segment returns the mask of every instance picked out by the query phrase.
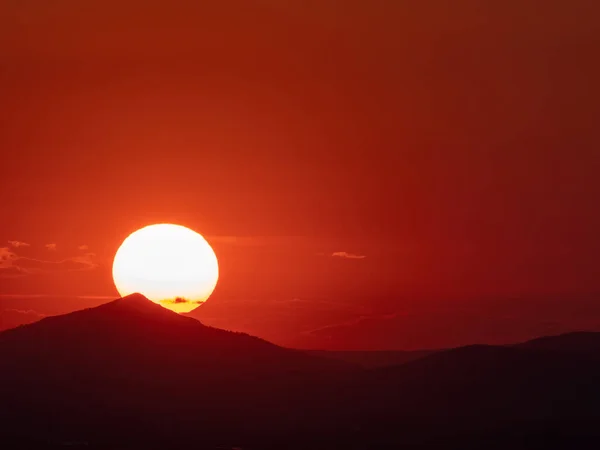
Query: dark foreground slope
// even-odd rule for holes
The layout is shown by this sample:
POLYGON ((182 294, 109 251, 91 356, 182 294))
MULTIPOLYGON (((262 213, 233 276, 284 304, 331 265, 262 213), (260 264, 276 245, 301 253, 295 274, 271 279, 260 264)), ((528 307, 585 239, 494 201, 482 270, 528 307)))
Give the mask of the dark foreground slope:
POLYGON ((254 337, 206 327, 196 320, 175 314, 137 294, 91 309, 45 319, 37 323, 0 333, 0 359, 2 366, 0 377, 0 428, 4 435, 40 438, 54 442, 87 441, 106 443, 144 441, 147 437, 151 442, 197 439, 203 442, 233 442, 260 436, 290 435, 296 431, 304 433, 320 420, 314 413, 325 386, 346 376, 353 369, 342 363, 279 347, 254 337), (300 419, 312 411, 310 424, 300 419))
MULTIPOLYGON (((440 445, 444 448, 583 448, 600 437, 599 421, 600 417, 600 359, 598 353, 569 345, 574 339, 571 334, 552 338, 553 346, 540 346, 533 342, 511 347, 476 345, 441 351, 400 366, 383 368, 362 374, 360 386, 355 389, 361 394, 358 420, 365 431, 361 439, 370 443, 440 445)), ((600 344, 600 333, 588 333, 586 339, 590 350, 597 347, 592 343, 600 344)))
POLYGON ((441 350, 433 350, 397 351, 393 350, 369 351, 340 351, 318 350, 307 350, 306 352, 311 355, 339 360, 360 366, 364 368, 371 369, 401 365, 425 357, 441 350))
POLYGON ((580 448, 597 441, 600 398, 600 366, 597 351, 600 335, 564 336, 510 347, 472 346, 436 352, 394 367, 366 370, 341 362, 281 348, 256 338, 207 327, 195 320, 174 314, 137 295, 91 309, 43 320, 37 323, 0 333, 0 439, 12 448, 21 442, 26 448, 59 446, 66 442, 87 442, 89 448, 213 448, 224 445, 246 448, 528 448, 580 448))

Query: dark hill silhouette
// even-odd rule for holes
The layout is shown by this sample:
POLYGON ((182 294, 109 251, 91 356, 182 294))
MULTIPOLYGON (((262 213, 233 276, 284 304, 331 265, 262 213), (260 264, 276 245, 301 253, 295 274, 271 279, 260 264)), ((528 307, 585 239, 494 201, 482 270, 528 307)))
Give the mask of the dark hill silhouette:
MULTIPOLYGON (((432 349, 428 350, 403 351, 399 350, 371 351, 342 351, 320 350, 311 350, 305 351, 312 355, 335 359, 373 369, 405 364, 446 350, 447 349, 432 349)), ((544 336, 511 346, 516 348, 536 350, 547 350, 585 355, 591 358, 600 358, 600 333, 580 331, 551 336, 544 336)))
POLYGON ((375 370, 365 373, 356 391, 366 393, 360 401, 361 411, 360 418, 370 431, 369 440, 402 443, 413 440, 421 443, 426 436, 443 441, 457 439, 478 446, 490 441, 503 442, 513 448, 531 448, 506 439, 517 436, 544 443, 543 448, 562 448, 561 439, 576 439, 598 435, 595 422, 600 401, 600 390, 596 381, 600 375, 600 365, 592 354, 557 354, 553 351, 504 346, 475 345, 442 351, 402 365, 375 370))
POLYGON ((223 438, 227 429, 236 429, 241 433, 277 426, 284 431, 320 393, 323 384, 352 370, 350 366, 338 361, 310 356, 300 351, 285 349, 251 336, 207 327, 196 320, 169 311, 137 294, 94 308, 54 317, 0 333, 0 359, 3 363, 0 378, 1 416, 5 418, 4 426, 17 431, 24 423, 35 428, 52 440, 83 440, 91 435, 100 440, 106 428, 123 439, 133 439, 140 430, 153 429, 157 435, 170 439, 193 427, 212 431, 205 438, 223 438), (290 410, 289 404, 298 406, 290 410))
POLYGON ((600 335, 592 333, 551 337, 514 346, 470 346, 430 353, 396 366, 365 370, 346 363, 280 347, 254 337, 207 327, 194 319, 175 314, 136 294, 95 308, 44 319, 36 323, 0 333, 0 442, 31 447, 49 447, 66 442, 87 442, 93 448, 214 448, 219 445, 261 448, 395 448, 401 446, 423 448, 581 448, 586 440, 597 439, 600 367, 595 345, 600 335))
MULTIPOLYGON (((174 313, 150 301, 138 293, 97 307, 46 318, 38 322, 0 333, 0 351, 8 351, 18 345, 20 352, 14 355, 12 366, 21 360, 31 364, 55 366, 56 361, 76 364, 86 360, 85 369, 90 371, 108 362, 129 365, 133 362, 141 364, 139 371, 150 369, 156 370, 154 376, 179 369, 167 363, 190 364, 195 368, 224 364, 239 368, 251 364, 246 369, 253 373, 325 370, 336 370, 350 366, 323 358, 311 357, 302 352, 283 348, 247 334, 231 332, 205 326, 197 320, 174 313)), ((211 377, 210 372, 202 376, 211 377)))
POLYGON ((574 332, 553 336, 546 336, 538 338, 516 345, 515 347, 539 350, 545 350, 569 353, 574 353, 587 356, 591 358, 600 358, 600 333, 594 332, 574 332))

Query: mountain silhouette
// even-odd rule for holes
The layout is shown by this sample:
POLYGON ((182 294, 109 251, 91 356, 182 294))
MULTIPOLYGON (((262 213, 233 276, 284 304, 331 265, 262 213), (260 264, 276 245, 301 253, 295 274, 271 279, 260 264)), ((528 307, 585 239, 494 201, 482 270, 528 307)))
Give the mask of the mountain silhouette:
MULTIPOLYGON (((459 440, 458 448, 469 447, 465 442, 477 447, 493 442, 500 448, 530 448, 526 441, 538 442, 541 448, 568 448, 598 435, 596 424, 600 402, 600 390, 596 381, 600 375, 600 365, 594 352, 557 353, 551 350, 512 346, 473 345, 437 352, 399 366, 382 368, 365 373, 355 390, 365 394, 359 401, 361 411, 358 416, 366 429, 370 429, 369 441, 394 442, 399 445, 431 438, 430 444, 459 440)), ((556 336, 555 345, 559 348, 561 340, 571 341, 571 336, 556 336)))
POLYGON ((194 319, 171 312, 137 293, 94 308, 56 316, 0 333, 0 359, 3 363, 0 378, 0 396, 3 400, 0 413, 5 430, 22 431, 23 423, 35 427, 46 438, 56 442, 94 438, 102 440, 107 427, 122 439, 137 439, 142 430, 154 430, 155 435, 170 440, 193 428, 201 428, 222 440, 228 429, 237 429, 240 434, 277 425, 282 431, 297 419, 303 407, 316 399, 325 382, 353 370, 352 366, 330 359, 314 357, 299 351, 282 348, 252 336, 207 327, 194 319), (288 409, 289 404, 296 404, 298 408, 288 409))
MULTIPOLYGON (((152 369, 154 377, 171 374, 176 370, 197 369, 203 366, 214 368, 220 364, 256 374, 311 370, 333 370, 350 366, 324 358, 311 357, 303 352, 282 348, 261 339, 241 333, 230 332, 205 326, 197 320, 174 313, 158 305, 139 294, 134 294, 97 307, 43 319, 36 323, 0 333, 0 352, 11 352, 15 348, 19 348, 19 353, 14 355, 11 367, 18 368, 18 362, 37 365, 38 370, 56 366, 56 361, 75 365, 85 362, 78 370, 91 372, 96 369, 108 368, 107 364, 133 366, 136 375, 152 369)), ((211 372, 205 372, 202 377, 212 377, 211 372)), ((182 379, 187 379, 187 374, 181 373, 182 379)))
POLYGON ((13 447, 59 448, 66 443, 86 443, 88 448, 215 448, 219 446, 261 448, 483 448, 581 448, 600 434, 596 427, 600 402, 599 333, 580 333, 536 339, 519 345, 503 346, 475 345, 433 352, 380 355, 374 358, 290 350, 248 335, 211 328, 194 319, 171 312, 136 294, 97 307, 49 318, 0 333, 0 441, 13 447), (403 364, 387 365, 398 357, 403 364), (339 360, 352 359, 360 366, 339 360))
POLYGON ((539 350, 544 350, 585 355, 590 358, 600 358, 600 333, 594 332, 574 332, 553 336, 546 336, 538 338, 516 345, 515 347, 539 350))

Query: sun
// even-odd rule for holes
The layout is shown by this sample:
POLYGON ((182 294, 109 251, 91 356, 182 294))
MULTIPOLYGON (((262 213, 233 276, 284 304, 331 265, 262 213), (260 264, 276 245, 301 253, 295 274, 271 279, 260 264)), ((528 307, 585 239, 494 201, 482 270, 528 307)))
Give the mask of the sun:
POLYGON ((137 230, 125 239, 116 253, 113 264, 113 280, 121 296, 125 296, 137 292, 168 309, 180 313, 189 312, 204 302, 212 293, 216 286, 219 274, 217 257, 209 244, 199 233, 180 225, 170 224, 154 224, 137 230))

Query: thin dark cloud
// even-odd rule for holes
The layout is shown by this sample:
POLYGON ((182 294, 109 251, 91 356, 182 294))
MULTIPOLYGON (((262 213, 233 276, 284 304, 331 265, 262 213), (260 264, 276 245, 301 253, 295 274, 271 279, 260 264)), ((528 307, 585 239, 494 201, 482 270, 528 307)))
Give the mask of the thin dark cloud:
POLYGON ((203 303, 199 301, 193 301, 180 297, 174 298, 176 299, 162 300, 159 302, 162 304, 183 304, 187 303, 198 304, 203 303))

